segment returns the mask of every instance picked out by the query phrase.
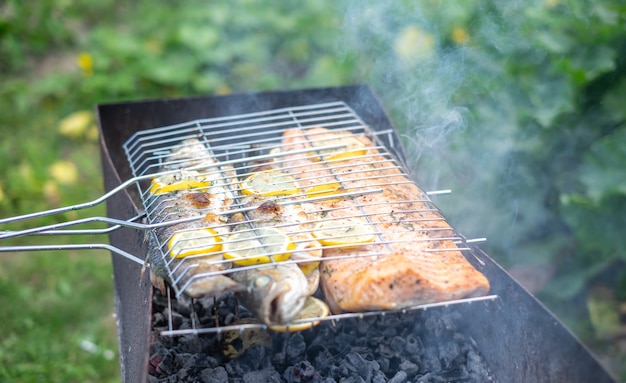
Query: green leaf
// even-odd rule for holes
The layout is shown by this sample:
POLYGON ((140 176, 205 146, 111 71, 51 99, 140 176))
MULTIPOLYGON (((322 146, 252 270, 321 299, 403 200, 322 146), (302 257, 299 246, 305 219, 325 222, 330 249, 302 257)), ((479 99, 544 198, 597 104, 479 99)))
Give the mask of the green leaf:
POLYGON ((626 227, 626 214, 622 214, 626 209, 626 194, 608 194, 598 201, 594 201, 582 195, 573 195, 561 197, 561 209, 563 218, 575 235, 578 246, 577 257, 593 266, 606 260, 618 257, 626 259, 626 237, 623 232, 626 227))
POLYGON ((585 156, 583 162, 580 174, 580 178, 585 187, 590 198, 597 204, 604 197, 610 194, 619 193, 626 195, 626 126, 622 128, 596 142, 585 156))

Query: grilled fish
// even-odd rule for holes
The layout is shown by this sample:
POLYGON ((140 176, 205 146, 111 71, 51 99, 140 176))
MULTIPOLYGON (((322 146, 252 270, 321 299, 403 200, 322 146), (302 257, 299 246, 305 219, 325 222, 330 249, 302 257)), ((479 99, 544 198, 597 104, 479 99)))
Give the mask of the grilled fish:
POLYGON ((153 180, 146 209, 153 223, 173 221, 193 217, 200 218, 191 222, 174 223, 154 230, 150 235, 150 261, 153 269, 160 278, 165 278, 171 284, 178 286, 190 297, 199 297, 209 294, 219 294, 225 292, 242 290, 243 286, 229 277, 228 272, 232 264, 224 260, 220 251, 205 251, 193 248, 191 240, 181 240, 177 253, 172 247, 173 236, 184 233, 208 229, 215 235, 216 243, 230 232, 225 215, 233 202, 233 194, 230 190, 228 184, 234 182, 235 172, 228 167, 219 165, 211 156, 206 147, 196 139, 189 139, 184 141, 166 158, 161 170, 166 171, 179 170, 179 172, 163 175, 153 180), (189 243, 188 256, 180 257, 185 248, 185 243, 189 243), (186 170, 193 166, 193 170, 186 170))
POLYGON ((454 232, 438 210, 428 204, 426 196, 402 171, 391 159, 380 153, 367 137, 341 132, 334 132, 321 127, 306 130, 294 129, 286 131, 282 139, 284 152, 312 148, 310 152, 296 152, 286 157, 292 166, 290 172, 304 189, 322 183, 340 183, 345 189, 364 193, 355 197, 315 203, 309 214, 326 220, 357 216, 363 217, 375 227, 376 237, 372 242, 352 247, 326 247, 323 252, 324 260, 320 263, 321 286, 330 308, 334 313, 392 309, 488 294, 489 283, 485 276, 470 264, 452 240, 454 232), (344 149, 347 155, 333 155, 314 148, 341 142, 349 142, 349 147, 344 149))
POLYGON ((322 258, 322 246, 311 233, 311 219, 305 210, 306 207, 298 203, 289 203, 281 204, 275 200, 264 197, 255 196, 244 199, 244 205, 257 207, 247 212, 248 220, 256 227, 275 227, 279 228, 289 235, 294 247, 291 251, 291 260, 295 261, 307 278, 307 295, 312 295, 317 291, 319 283, 319 270, 317 266, 322 258))
POLYGON ((308 282, 300 268, 292 263, 275 263, 234 272, 231 277, 247 289, 237 294, 243 305, 247 308, 260 320, 268 325, 290 323, 303 307, 308 294, 308 282))
MULTIPOLYGON (((300 204, 294 203, 299 197, 282 195, 291 191, 276 191, 272 197, 247 191, 241 199, 241 206, 246 210, 245 214, 237 214, 232 219, 232 223, 240 221, 240 225, 235 227, 234 233, 242 226, 244 231, 270 227, 279 229, 288 236, 293 245, 290 249, 290 259, 299 261, 298 265, 292 263, 286 264, 279 262, 257 266, 239 271, 233 269, 232 278, 248 288, 237 294, 242 303, 259 319, 267 325, 286 324, 293 320, 301 310, 307 298, 317 291, 319 284, 319 270, 317 266, 322 256, 322 245, 310 234, 308 216, 300 204), (288 200, 283 204, 279 203, 281 196, 283 201, 288 200)), ((270 171, 277 177, 281 177, 281 173, 275 168, 268 167, 256 171, 270 171)))

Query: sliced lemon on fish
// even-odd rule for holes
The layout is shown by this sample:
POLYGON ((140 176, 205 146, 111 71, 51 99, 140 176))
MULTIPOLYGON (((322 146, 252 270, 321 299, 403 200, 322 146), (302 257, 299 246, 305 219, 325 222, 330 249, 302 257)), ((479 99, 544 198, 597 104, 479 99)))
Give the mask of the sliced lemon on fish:
POLYGON ((296 180, 291 175, 275 170, 267 170, 252 174, 241 182, 240 189, 243 194, 252 195, 259 195, 267 197, 272 196, 289 195, 296 194, 300 192, 299 186, 296 180))
POLYGON ((323 301, 314 297, 308 296, 303 307, 294 319, 294 323, 279 325, 267 325, 272 330, 278 332, 293 332, 300 331, 312 328, 320 323, 320 319, 328 316, 330 312, 328 305, 323 301))
POLYGON ((213 183, 206 177, 195 171, 181 171, 181 173, 167 174, 161 177, 153 179, 149 191, 151 194, 156 195, 174 192, 182 190, 189 190, 193 189, 202 190, 208 189, 213 183))
POLYGON ((294 244, 286 233, 279 229, 271 227, 265 228, 256 228, 238 232, 231 234, 223 244, 224 258, 232 260, 234 264, 241 266, 245 266, 257 264, 284 261, 290 258, 291 251, 296 248, 294 244))
POLYGON ((312 198, 316 198, 329 196, 333 195, 338 194, 344 191, 340 183, 336 182, 332 182, 330 183, 320 184, 307 189, 305 192, 307 197, 312 198))
POLYGON ((323 221, 315 225, 312 233, 322 245, 329 246, 346 246, 357 245, 372 242, 375 238, 375 228, 365 220, 357 217, 351 217, 347 218, 340 218, 323 221))
POLYGON ((222 247, 222 242, 220 237, 216 231, 210 228, 203 228, 189 231, 181 231, 174 233, 168 242, 169 253, 172 258, 181 258, 193 255, 203 254, 220 251, 222 247))
MULTIPOLYGON (((355 137, 345 135, 347 136, 339 136, 335 138, 317 140, 312 142, 314 147, 331 146, 341 146, 337 148, 319 150, 319 153, 325 161, 335 161, 367 155, 367 150, 366 145, 355 137)), ((314 156, 313 161, 319 161, 320 159, 314 156)))

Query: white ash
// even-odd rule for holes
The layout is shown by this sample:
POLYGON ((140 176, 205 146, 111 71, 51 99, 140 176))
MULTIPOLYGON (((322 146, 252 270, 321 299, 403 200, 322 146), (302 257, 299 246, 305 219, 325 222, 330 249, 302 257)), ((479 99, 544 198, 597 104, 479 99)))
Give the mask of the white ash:
MULTIPOLYGON (((271 342, 266 345, 252 345, 238 358, 230 360, 222 352, 223 343, 213 334, 191 335, 171 337, 157 335, 161 331, 167 329, 168 308, 167 299, 155 290, 153 304, 153 338, 148 369, 150 382, 254 383, 258 382, 343 383, 355 382, 378 383, 431 382, 493 382, 487 363, 482 357, 475 341, 458 330, 463 319, 452 307, 401 314, 389 314, 383 317, 370 317, 359 320, 324 321, 314 329, 293 333, 272 333, 271 342)), ((216 313, 220 324, 229 325, 239 318, 250 318, 249 312, 242 307, 235 309, 236 301, 231 295, 214 303, 213 298, 194 300, 192 306, 188 298, 171 301, 173 323, 176 329, 192 328, 192 319, 199 327, 216 326, 216 313)))

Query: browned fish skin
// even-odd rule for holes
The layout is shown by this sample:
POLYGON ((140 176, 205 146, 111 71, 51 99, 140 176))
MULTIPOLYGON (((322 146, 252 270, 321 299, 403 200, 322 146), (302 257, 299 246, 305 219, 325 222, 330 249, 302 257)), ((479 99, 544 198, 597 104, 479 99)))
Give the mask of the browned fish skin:
POLYGON ((169 164, 162 170, 173 170, 193 166, 207 166, 197 171, 205 178, 213 180, 212 185, 202 191, 182 190, 154 195, 149 200, 155 222, 165 222, 194 217, 202 217, 194 221, 174 224, 155 229, 154 233, 158 239, 150 238, 150 258, 155 272, 161 277, 167 279, 170 284, 176 284, 187 295, 194 298, 232 291, 241 291, 245 287, 230 278, 230 262, 225 262, 221 253, 191 256, 173 259, 169 256, 168 240, 178 231, 191 229, 212 228, 221 236, 227 235, 230 231, 226 218, 217 214, 228 211, 233 201, 233 196, 226 183, 233 183, 236 175, 232 169, 220 168, 216 161, 210 158, 208 150, 197 140, 190 139, 182 142, 166 160, 169 164), (167 261, 171 274, 167 272, 165 264, 167 261), (233 178, 225 181, 224 177, 233 178))
MULTIPOLYGON (((354 157, 328 163, 318 161, 309 153, 288 155, 292 174, 303 188, 323 183, 340 182, 346 190, 363 190, 382 189, 382 192, 365 194, 352 198, 315 203, 311 214, 317 214, 326 218, 338 218, 355 215, 366 215, 379 233, 379 239, 370 244, 351 248, 325 248, 323 257, 362 256, 348 259, 327 259, 320 264, 321 285, 331 310, 336 313, 343 311, 353 312, 386 309, 394 309, 487 294, 489 290, 489 281, 468 262, 461 252, 451 240, 437 239, 451 236, 454 232, 437 209, 424 202, 425 194, 403 174, 401 170, 377 151, 370 140, 361 136, 356 136, 367 148, 367 157, 354 157), (434 252, 439 247, 447 250, 434 252)), ((310 141, 335 137, 339 134, 323 128, 312 128, 305 131, 298 129, 287 130, 283 137, 283 152, 311 148, 310 141)))

